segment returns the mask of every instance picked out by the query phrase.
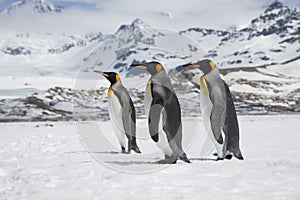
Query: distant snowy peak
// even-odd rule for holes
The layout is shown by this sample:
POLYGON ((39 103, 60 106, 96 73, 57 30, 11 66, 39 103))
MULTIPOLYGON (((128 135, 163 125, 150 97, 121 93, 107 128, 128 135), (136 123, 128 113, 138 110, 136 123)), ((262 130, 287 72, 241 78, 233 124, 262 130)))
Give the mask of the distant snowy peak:
POLYGON ((203 47, 208 49, 208 57, 219 61, 218 64, 222 67, 252 67, 270 65, 277 63, 283 63, 298 59, 300 50, 299 46, 300 40, 300 10, 286 6, 278 1, 274 1, 257 17, 252 20, 247 27, 240 29, 233 27, 225 31, 219 30, 199 28, 191 28, 180 32, 181 34, 185 34, 195 39, 203 47))
POLYGON ((62 12, 64 8, 62 6, 58 6, 52 3, 51 1, 47 0, 24 0, 13 3, 10 7, 2 11, 2 13, 11 15, 18 14, 30 14, 35 16, 36 15, 40 15, 48 13, 60 13, 62 12))
POLYGON ((153 38, 154 37, 161 34, 154 28, 144 22, 139 18, 136 18, 131 24, 127 25, 124 24, 120 26, 116 33, 112 35, 115 37, 115 38, 127 36, 131 38, 132 37, 134 37, 136 39, 140 39, 144 36, 149 34, 150 35, 152 34, 153 38))
POLYGON ((113 34, 108 37, 108 41, 107 42, 106 41, 104 46, 110 47, 117 43, 117 46, 115 46, 117 49, 126 47, 129 48, 135 46, 140 43, 145 44, 154 44, 153 37, 157 36, 160 34, 156 29, 145 23, 140 19, 138 18, 128 25, 121 25, 117 31, 113 34))
POLYGON ((127 69, 127 65, 137 61, 132 57, 139 57, 141 52, 150 51, 149 47, 155 47, 155 39, 162 37, 164 34, 158 30, 143 22, 141 19, 137 18, 131 24, 127 25, 121 25, 117 31, 113 34, 106 37, 104 41, 102 41, 100 45, 91 52, 89 56, 84 59, 84 65, 83 67, 85 70, 92 69, 95 67, 112 65, 112 68, 120 70, 119 72, 127 69))
MULTIPOLYGON (((244 32, 246 31, 250 32, 249 38, 254 37, 262 35, 266 36, 272 34, 276 34, 282 37, 289 35, 299 35, 300 17, 300 11, 296 9, 289 8, 288 6, 284 6, 281 2, 275 1, 267 7, 267 9, 258 17, 252 20, 250 25, 241 31, 244 32)), ((288 42, 293 42, 292 40, 288 42)))
POLYGON ((151 28, 150 25, 147 24, 143 22, 140 18, 136 18, 130 25, 126 24, 121 25, 118 30, 117 33, 126 31, 131 30, 137 28, 143 29, 144 28, 151 28))

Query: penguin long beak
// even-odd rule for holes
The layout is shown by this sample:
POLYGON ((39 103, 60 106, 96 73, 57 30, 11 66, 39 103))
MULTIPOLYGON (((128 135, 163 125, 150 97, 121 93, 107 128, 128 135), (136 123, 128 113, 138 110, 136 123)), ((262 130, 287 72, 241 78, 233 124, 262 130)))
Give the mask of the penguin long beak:
POLYGON ((102 71, 94 70, 94 72, 101 74, 103 76, 108 77, 109 75, 102 71))
POLYGON ((181 66, 183 67, 196 68, 200 68, 200 65, 199 64, 189 63, 181 66))
POLYGON ((147 67, 145 65, 141 64, 131 64, 130 67, 134 67, 143 69, 147 70, 147 67))

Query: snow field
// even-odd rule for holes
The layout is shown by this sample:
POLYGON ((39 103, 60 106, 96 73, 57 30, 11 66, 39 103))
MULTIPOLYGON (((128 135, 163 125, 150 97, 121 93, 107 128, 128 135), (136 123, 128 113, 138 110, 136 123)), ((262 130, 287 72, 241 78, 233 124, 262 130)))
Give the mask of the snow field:
POLYGON ((207 151, 201 152, 204 130, 201 119, 195 118, 187 118, 183 119, 184 132, 183 145, 192 163, 188 164, 181 161, 174 165, 161 165, 151 163, 163 157, 161 153, 143 130, 146 129, 146 121, 138 120, 138 143, 143 153, 126 155, 112 152, 119 152, 119 148, 109 122, 66 122, 8 123, 0 124, 0 199, 133 199, 229 199, 299 199, 300 195, 299 183, 300 179, 299 128, 299 115, 275 115, 273 116, 239 116, 241 135, 241 147, 245 160, 241 161, 235 159, 216 162, 211 159, 213 150, 209 151, 209 144, 207 151), (197 128, 196 134, 189 134, 197 128), (100 130, 105 130, 105 134, 101 134, 100 130))

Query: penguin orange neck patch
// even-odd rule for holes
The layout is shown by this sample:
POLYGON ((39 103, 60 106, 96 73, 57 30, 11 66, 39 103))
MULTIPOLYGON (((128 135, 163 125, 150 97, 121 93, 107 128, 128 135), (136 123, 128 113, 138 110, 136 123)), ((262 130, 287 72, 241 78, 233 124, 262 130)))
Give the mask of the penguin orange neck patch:
POLYGON ((113 90, 111 86, 110 86, 108 90, 108 93, 109 95, 113 94, 113 90))
POLYGON ((204 89, 206 95, 209 95, 209 91, 207 86, 206 81, 204 77, 205 76, 201 76, 200 81, 200 89, 203 88, 203 91, 204 89))

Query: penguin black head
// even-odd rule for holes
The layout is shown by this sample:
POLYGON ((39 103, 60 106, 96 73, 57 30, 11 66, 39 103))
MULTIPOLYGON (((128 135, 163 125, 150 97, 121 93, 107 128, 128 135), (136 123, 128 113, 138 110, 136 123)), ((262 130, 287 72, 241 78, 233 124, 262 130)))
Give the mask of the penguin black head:
POLYGON ((151 75, 154 75, 164 70, 164 69, 161 63, 153 61, 152 62, 139 64, 131 64, 131 67, 135 67, 144 69, 148 71, 151 75))
POLYGON ((197 68, 201 70, 204 74, 205 75, 212 71, 216 66, 214 62, 208 59, 207 59, 194 63, 189 63, 182 66, 184 67, 197 68))
POLYGON ((117 73, 113 72, 107 72, 97 71, 93 71, 100 74, 106 78, 106 79, 110 81, 111 85, 112 85, 119 81, 120 79, 120 77, 117 73))

